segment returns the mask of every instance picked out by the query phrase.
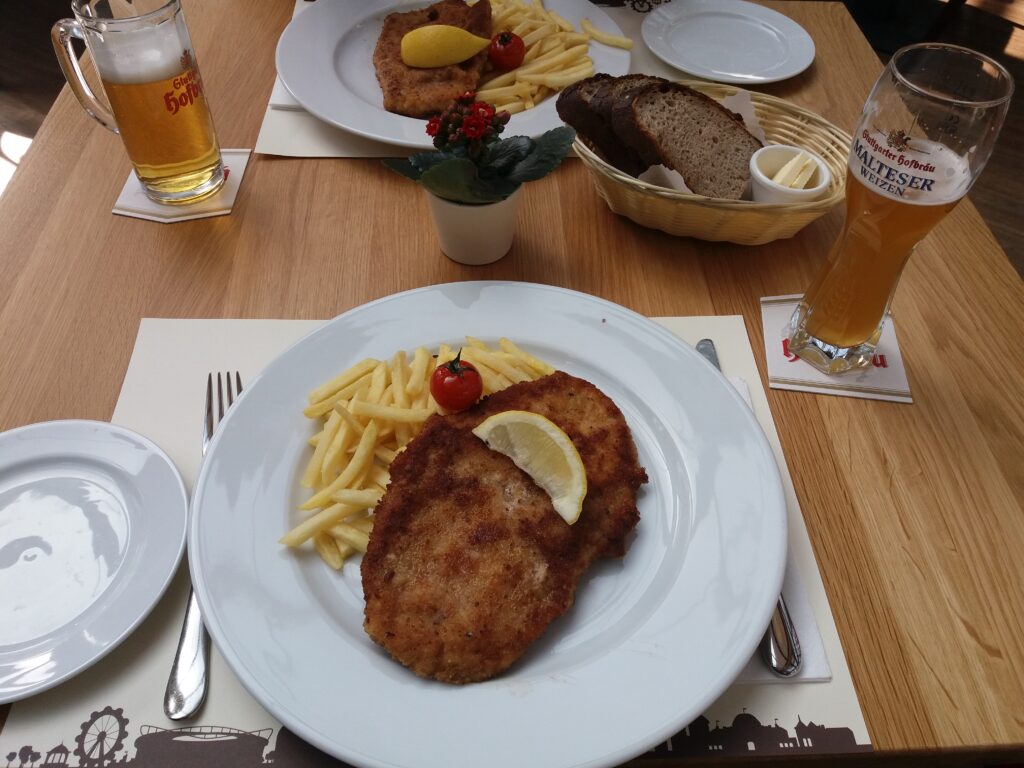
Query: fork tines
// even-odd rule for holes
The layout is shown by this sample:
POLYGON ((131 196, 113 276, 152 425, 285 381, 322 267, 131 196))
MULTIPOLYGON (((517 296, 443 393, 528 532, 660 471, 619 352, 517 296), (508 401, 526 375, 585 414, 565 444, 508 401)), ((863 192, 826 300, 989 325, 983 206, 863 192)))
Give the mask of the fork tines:
POLYGON ((216 396, 217 410, 215 419, 213 373, 208 374, 204 424, 203 445, 204 455, 215 428, 224 417, 227 411, 233 404, 236 397, 241 394, 243 388, 239 371, 222 373, 217 371, 216 380, 216 396))

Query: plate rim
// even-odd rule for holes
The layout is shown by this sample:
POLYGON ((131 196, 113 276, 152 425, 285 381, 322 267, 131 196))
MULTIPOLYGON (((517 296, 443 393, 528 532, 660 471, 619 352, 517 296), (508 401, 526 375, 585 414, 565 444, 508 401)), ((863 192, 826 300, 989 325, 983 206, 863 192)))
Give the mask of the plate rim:
POLYGON ((675 2, 662 4, 653 9, 642 22, 640 32, 644 43, 653 54, 664 63, 684 73, 719 83, 753 86, 780 82, 800 75, 810 67, 817 55, 816 46, 813 39, 804 27, 793 19, 774 9, 752 3, 747 0, 717 0, 713 2, 706 0, 676 0, 675 2), (657 38, 653 28, 659 16, 668 16, 673 23, 692 9, 686 6, 701 6, 722 10, 729 8, 741 9, 745 16, 771 22, 778 29, 780 19, 784 27, 789 27, 799 40, 810 46, 807 61, 795 69, 791 67, 780 74, 765 77, 753 74, 748 77, 721 75, 711 70, 684 67, 678 62, 665 55, 661 45, 651 43, 657 38))
MULTIPOLYGON (((153 611, 166 593, 179 569, 185 551, 189 518, 189 496, 182 475, 168 454, 150 438, 124 426, 105 421, 85 419, 55 419, 23 425, 0 432, 0 443, 22 435, 53 430, 87 428, 104 432, 105 438, 114 435, 126 436, 140 443, 168 469, 175 489, 180 495, 180 532, 177 536, 172 565, 159 581, 158 589, 148 598, 139 600, 141 607, 134 618, 121 626, 114 638, 91 654, 85 654, 64 672, 11 694, 0 691, 0 705, 10 704, 51 689, 85 672, 121 645, 153 611)), ((47 632, 44 636, 61 632, 79 620, 80 614, 57 629, 47 632)), ((84 626, 94 626, 107 611, 101 611, 84 626)), ((55 649, 67 645, 68 639, 64 638, 55 645, 55 649)), ((128 546, 138 537, 129 532, 128 546)))
MULTIPOLYGON (((720 371, 714 368, 692 347, 670 331, 634 310, 603 298, 575 290, 547 284, 507 280, 483 280, 434 284, 386 295, 352 307, 305 334, 274 357, 243 392, 241 398, 250 397, 269 368, 318 335, 330 333, 332 327, 342 324, 345 318, 378 305, 421 293, 441 290, 453 286, 461 290, 473 286, 478 294, 486 287, 539 289, 564 295, 569 294, 609 307, 646 327, 653 333, 708 370, 721 382, 723 393, 736 404, 756 438, 759 448, 771 469, 770 495, 778 514, 775 537, 778 554, 770 583, 775 587, 768 591, 775 595, 781 590, 786 564, 788 513, 780 470, 766 434, 755 416, 741 396, 720 371)), ((189 559, 190 573, 202 611, 210 620, 210 633, 222 655, 245 689, 280 722, 297 736, 327 753, 354 764, 388 768, 396 764, 345 746, 338 740, 331 742, 321 738, 320 730, 306 726, 284 705, 279 705, 269 688, 252 675, 246 663, 238 658, 233 647, 225 649, 222 644, 220 618, 209 603, 208 578, 200 571, 202 555, 189 559)), ((756 649, 763 631, 751 630, 749 652, 740 655, 719 689, 710 687, 697 698, 699 711, 703 711, 731 685, 756 649)), ((649 748, 651 744, 628 743, 615 751, 590 760, 559 763, 567 768, 593 768, 612 766, 634 757, 649 748)), ((195 512, 203 496, 212 462, 204 462, 195 485, 192 513, 189 520, 188 543, 190 551, 199 540, 199 525, 203 515, 195 512)), ((677 733, 685 724, 677 715, 650 732, 661 741, 677 733)), ((762 607, 763 617, 749 622, 752 627, 768 626, 776 601, 774 597, 762 607)), ((221 438, 228 430, 217 429, 208 454, 215 455, 221 438)), ((235 417, 242 409, 232 408, 225 419, 235 417)))
MULTIPOLYGON (((424 129, 422 138, 413 139, 392 135, 385 135, 373 129, 341 122, 335 117, 316 107, 312 107, 289 86, 286 72, 288 66, 282 67, 282 55, 290 29, 294 35, 300 20, 309 13, 329 13, 316 8, 327 8, 332 4, 327 0, 322 0, 292 18, 279 37, 275 49, 275 69, 282 84, 303 110, 319 120, 337 128, 367 139, 409 149, 432 150, 433 146, 424 129)), ((364 20, 391 7, 404 6, 414 7, 429 4, 429 0, 370 0, 360 9, 351 13, 366 13, 359 18, 364 20), (378 5, 383 7, 371 10, 378 5)), ((610 26, 611 34, 624 34, 616 21, 595 4, 588 17, 599 28, 610 26)), ((509 126, 508 136, 529 132, 516 126, 521 113, 512 116, 509 126)), ((555 112, 556 123, 528 133, 533 137, 543 131, 563 124, 555 112)), ((554 97, 535 109, 554 112, 554 97)), ((625 71, 616 74, 627 74, 633 54, 627 50, 620 50, 627 60, 625 71)), ((387 112, 381 106, 378 111, 383 115, 410 120, 418 119, 387 112)), ((342 0, 334 5, 342 5, 342 0)))

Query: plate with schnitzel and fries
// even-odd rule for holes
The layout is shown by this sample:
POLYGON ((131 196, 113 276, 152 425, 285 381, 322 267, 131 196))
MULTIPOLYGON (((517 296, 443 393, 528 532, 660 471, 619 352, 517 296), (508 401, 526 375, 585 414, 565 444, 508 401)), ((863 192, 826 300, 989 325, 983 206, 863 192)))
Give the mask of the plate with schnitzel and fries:
POLYGON ((195 486, 188 535, 191 575, 206 625, 225 660, 251 694, 297 736, 353 766, 606 766, 622 764, 679 732, 718 698, 746 665, 768 625, 781 585, 786 553, 786 508, 775 457, 753 414, 732 385, 694 350, 653 321, 611 302, 566 289, 529 283, 486 281, 431 286, 378 299, 329 321, 280 355, 242 393, 214 435, 195 486))
POLYGON ((462 93, 474 91, 479 99, 511 114, 509 129, 516 135, 536 136, 563 124, 555 111, 555 98, 562 89, 599 71, 621 76, 629 70, 631 42, 608 15, 587 0, 441 0, 432 4, 397 0, 369 0, 357 3, 344 0, 320 0, 293 19, 280 38, 276 54, 277 75, 304 110, 330 124, 368 138, 405 147, 427 149, 433 145, 425 130, 425 121, 462 93))

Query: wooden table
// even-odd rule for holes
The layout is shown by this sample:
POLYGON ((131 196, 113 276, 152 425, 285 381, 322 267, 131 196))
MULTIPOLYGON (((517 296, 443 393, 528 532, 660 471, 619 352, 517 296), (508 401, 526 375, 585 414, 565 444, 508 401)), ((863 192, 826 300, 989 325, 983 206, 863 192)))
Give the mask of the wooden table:
MULTIPOLYGON (((481 279, 509 279, 562 285, 615 301, 647 315, 743 314, 763 378, 759 296, 800 292, 810 282, 842 222, 838 208, 790 240, 753 248, 675 238, 631 224, 607 211, 579 161, 569 161, 551 177, 527 187, 514 250, 494 266, 470 268, 454 264, 438 253, 423 192, 374 161, 253 158, 232 216, 162 226, 109 213, 130 168, 118 138, 95 125, 65 88, 0 204, 0 429, 58 418, 110 419, 140 321, 144 316, 326 318, 386 294, 434 283, 481 279)), ((915 403, 906 405, 770 390, 769 397, 873 743, 883 752, 971 747, 1015 755, 1024 740, 1024 485, 1024 286, 971 203, 965 201, 918 247, 893 304, 915 403)), ((191 3, 187 12, 223 147, 253 147, 274 79, 273 50, 292 8, 292 1, 191 3)), ((765 88, 851 130, 881 65, 840 3, 772 2, 805 27, 816 41, 817 59, 802 76, 765 88)))

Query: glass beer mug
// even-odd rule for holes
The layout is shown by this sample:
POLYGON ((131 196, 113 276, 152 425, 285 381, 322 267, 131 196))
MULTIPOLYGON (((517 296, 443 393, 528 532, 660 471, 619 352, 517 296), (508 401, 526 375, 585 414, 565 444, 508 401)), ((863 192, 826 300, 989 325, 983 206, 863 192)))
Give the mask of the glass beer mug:
POLYGON ((88 114, 121 137, 136 174, 148 197, 160 203, 188 203, 207 197, 221 188, 225 178, 220 149, 179 0, 173 0, 150 12, 139 15, 114 18, 109 9, 132 11, 126 0, 72 0, 73 18, 56 22, 51 34, 57 57, 70 86, 88 114), (72 47, 72 38, 83 39, 91 54, 110 108, 99 101, 86 82, 72 47))
POLYGON ((825 373, 839 373, 870 365, 896 285, 913 248, 964 197, 987 162, 1006 113, 1014 84, 1004 66, 986 56, 958 46, 928 43, 904 47, 895 53, 870 93, 854 135, 848 162, 845 224, 819 275, 806 291, 790 322, 789 350, 825 373))

